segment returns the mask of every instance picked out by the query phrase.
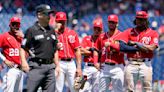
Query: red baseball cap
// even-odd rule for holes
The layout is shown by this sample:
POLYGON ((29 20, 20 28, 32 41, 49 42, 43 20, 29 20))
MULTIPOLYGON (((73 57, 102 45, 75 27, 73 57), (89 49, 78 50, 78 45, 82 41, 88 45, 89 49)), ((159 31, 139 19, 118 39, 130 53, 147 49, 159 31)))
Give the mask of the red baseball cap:
POLYGON ((62 20, 66 21, 67 19, 66 13, 64 12, 58 12, 57 11, 55 20, 57 21, 62 20))
POLYGON ((13 16, 10 20, 10 23, 15 22, 16 22, 20 23, 21 21, 19 17, 14 16, 14 18, 13 16))
POLYGON ((148 14, 144 11, 137 11, 136 14, 136 18, 140 18, 147 19, 148 18, 148 14))
POLYGON ((112 21, 118 23, 119 20, 117 15, 113 14, 108 16, 108 21, 112 21))
POLYGON ((94 20, 93 25, 95 27, 103 28, 103 25, 102 20, 98 19, 96 20, 94 20))

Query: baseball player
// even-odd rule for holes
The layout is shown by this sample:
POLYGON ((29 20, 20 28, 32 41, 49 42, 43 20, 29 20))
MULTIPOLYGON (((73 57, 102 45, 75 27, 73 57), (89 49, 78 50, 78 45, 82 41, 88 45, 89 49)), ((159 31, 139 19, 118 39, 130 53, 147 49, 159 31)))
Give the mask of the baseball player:
POLYGON ((110 43, 114 43, 115 40, 119 40, 123 38, 122 37, 121 32, 117 29, 118 23, 118 16, 113 14, 108 16, 108 23, 109 31, 104 33, 100 35, 96 43, 96 47, 101 53, 101 61, 102 65, 100 66, 103 66, 100 73, 99 86, 99 92, 108 92, 109 90, 109 85, 111 82, 113 87, 112 91, 115 92, 123 92, 124 76, 124 54, 111 48, 110 45, 110 43))
POLYGON ((0 59, 2 59, 3 63, 3 68, 5 68, 1 71, 6 71, 5 76, 4 74, 3 79, 2 88, 4 92, 22 92, 23 82, 23 73, 20 69, 20 65, 21 63, 19 55, 19 49, 21 45, 20 46, 23 36, 24 36, 22 32, 18 29, 20 29, 20 25, 21 21, 20 18, 16 17, 12 17, 10 20, 10 25, 9 23, 10 31, 8 32, 6 32, 0 35, 0 48, 2 48, 2 54, 0 54, 0 59))
POLYGON ((149 24, 148 18, 148 14, 144 11, 139 11, 137 12, 136 13, 136 17, 134 21, 134 23, 136 26, 136 27, 125 30, 122 35, 124 36, 124 42, 128 43, 129 41, 130 45, 137 47, 138 49, 139 47, 139 51, 132 52, 127 54, 127 56, 129 63, 126 68, 125 71, 125 79, 127 84, 126 87, 128 92, 132 92, 135 91, 135 87, 138 80, 139 79, 140 79, 142 84, 143 90, 143 92, 152 92, 152 70, 151 61, 153 57, 153 52, 158 46, 158 33, 150 28, 149 28, 148 24, 149 24))
POLYGON ((98 89, 98 85, 99 71, 100 67, 99 66, 98 59, 98 55, 94 55, 94 53, 96 50, 94 49, 96 41, 99 36, 102 32, 103 30, 103 26, 102 19, 96 19, 95 21, 94 19, 93 26, 93 34, 88 36, 84 37, 81 44, 81 52, 84 56, 84 60, 85 64, 83 71, 83 75, 86 76, 87 76, 87 82, 86 82, 84 87, 81 91, 80 89, 80 92, 96 92, 96 91, 98 92, 97 87, 98 89))
POLYGON ((67 27, 66 26, 67 16, 66 18, 66 13, 62 12, 57 12, 56 15, 56 23, 61 23, 61 27, 56 31, 58 35, 58 39, 59 43, 58 42, 59 51, 59 55, 60 63, 59 61, 60 68, 60 72, 57 76, 56 81, 56 88, 57 92, 61 92, 63 91, 64 81, 66 79, 68 83, 69 87, 71 91, 71 92, 75 92, 73 85, 74 85, 74 80, 75 76, 80 76, 82 75, 81 66, 81 59, 80 46, 78 36, 75 31, 70 29, 67 27), (75 58, 76 56, 76 63, 75 65, 74 58, 75 58), (76 69, 76 65, 77 64, 77 67, 76 69))

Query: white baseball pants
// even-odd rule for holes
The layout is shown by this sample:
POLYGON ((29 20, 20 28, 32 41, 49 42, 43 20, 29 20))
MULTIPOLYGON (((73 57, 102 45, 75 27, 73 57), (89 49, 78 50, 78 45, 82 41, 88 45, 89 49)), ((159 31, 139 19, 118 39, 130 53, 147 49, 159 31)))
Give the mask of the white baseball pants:
POLYGON ((22 92, 23 88, 23 72, 19 69, 15 67, 11 68, 8 67, 4 65, 4 69, 0 72, 2 73, 3 71, 4 75, 2 75, 3 77, 3 81, 1 86, 3 91, 4 92, 22 92))
POLYGON ((100 92, 98 91, 99 89, 98 90, 99 85, 98 87, 99 81, 99 76, 100 72, 93 66, 88 66, 87 63, 86 63, 83 70, 83 75, 87 75, 87 80, 85 84, 83 89, 78 92, 100 92))
POLYGON ((69 88, 70 88, 71 92, 75 92, 73 85, 74 85, 74 81, 76 69, 76 65, 74 61, 73 60, 71 61, 59 61, 60 67, 61 69, 60 74, 56 79, 56 92, 63 92, 63 88, 64 86, 65 80, 67 80, 69 88))
POLYGON ((111 65, 103 64, 103 67, 101 71, 100 72, 99 88, 99 92, 110 92, 109 88, 110 84, 111 82, 112 84, 112 88, 111 92, 125 92, 123 91, 124 79, 124 65, 122 64, 111 65))

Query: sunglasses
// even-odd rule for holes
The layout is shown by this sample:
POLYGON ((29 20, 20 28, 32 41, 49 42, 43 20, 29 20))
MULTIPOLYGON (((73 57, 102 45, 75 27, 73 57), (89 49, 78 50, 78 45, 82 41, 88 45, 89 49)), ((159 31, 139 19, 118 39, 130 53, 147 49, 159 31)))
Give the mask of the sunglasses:
POLYGON ((20 23, 18 22, 12 22, 11 24, 12 28, 15 28, 13 29, 19 30, 20 26, 20 23))

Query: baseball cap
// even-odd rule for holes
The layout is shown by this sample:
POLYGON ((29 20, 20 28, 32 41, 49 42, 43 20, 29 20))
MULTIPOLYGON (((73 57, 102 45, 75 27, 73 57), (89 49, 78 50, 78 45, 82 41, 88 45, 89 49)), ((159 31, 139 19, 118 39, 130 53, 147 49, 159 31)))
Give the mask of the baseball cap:
POLYGON ((93 26, 96 27, 103 28, 103 25, 102 20, 96 20, 93 22, 93 26))
POLYGON ((108 21, 112 21, 118 23, 119 20, 117 15, 113 14, 112 14, 108 16, 108 21))
POLYGON ((20 25, 21 19, 18 17, 15 16, 10 19, 10 23, 9 25, 10 27, 14 27, 16 28, 13 28, 18 30, 20 27, 20 25))
POLYGON ((56 19, 55 20, 57 21, 62 20, 66 21, 67 19, 66 13, 64 12, 57 12, 56 15, 56 19))
POLYGON ((140 18, 147 19, 148 18, 148 14, 144 11, 137 11, 136 14, 136 18, 140 18))
POLYGON ((40 4, 42 5, 38 5, 36 8, 36 12, 38 13, 39 12, 50 13, 55 11, 51 10, 51 7, 49 5, 45 4, 40 4))
POLYGON ((14 18, 13 16, 10 20, 10 23, 15 22, 16 22, 20 23, 21 21, 19 17, 14 16, 14 18))

